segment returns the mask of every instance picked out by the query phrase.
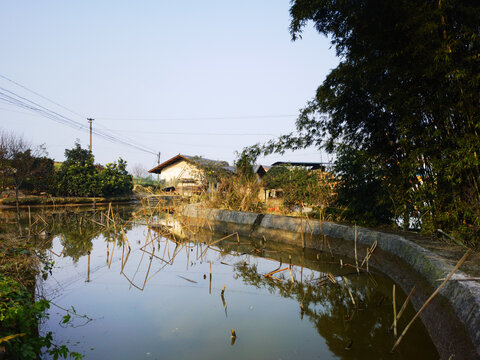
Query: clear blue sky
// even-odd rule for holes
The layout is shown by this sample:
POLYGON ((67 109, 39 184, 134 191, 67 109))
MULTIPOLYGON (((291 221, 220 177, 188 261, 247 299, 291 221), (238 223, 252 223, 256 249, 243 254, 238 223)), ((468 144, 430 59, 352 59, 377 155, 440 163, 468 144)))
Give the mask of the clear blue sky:
MULTIPOLYGON (((0 14, 1 47, 0 74, 28 87, 81 115, 74 114, 0 78, 0 86, 36 102, 87 126, 86 116, 95 118, 94 128, 142 145, 161 154, 162 161, 180 153, 233 162, 236 150, 293 131, 297 113, 314 94, 326 75, 338 62, 328 40, 308 26, 303 39, 292 43, 289 33, 289 0, 197 1, 101 1, 27 0, 3 2, 0 14)), ((64 159, 64 148, 71 148, 77 138, 84 147, 88 147, 88 132, 70 128, 0 101, 0 128, 17 132, 36 144, 45 143, 50 156, 59 161, 64 159)), ((104 164, 121 157, 127 160, 130 166, 140 163, 146 168, 154 167, 157 160, 155 155, 93 137, 93 148, 96 162, 104 164)), ((280 160, 327 161, 326 156, 315 149, 308 149, 302 152, 259 159, 265 165, 280 160)))

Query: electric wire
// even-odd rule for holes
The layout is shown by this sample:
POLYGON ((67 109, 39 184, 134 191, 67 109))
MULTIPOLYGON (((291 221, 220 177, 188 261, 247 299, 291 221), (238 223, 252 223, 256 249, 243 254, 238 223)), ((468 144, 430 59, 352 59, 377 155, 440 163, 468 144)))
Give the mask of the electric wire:
POLYGON ((219 120, 234 120, 257 119, 265 119, 270 118, 272 119, 297 117, 299 115, 293 114, 291 115, 259 115, 237 116, 215 117, 198 117, 174 118, 176 117, 168 118, 137 118, 133 117, 131 118, 109 117, 97 117, 97 119, 105 120, 128 121, 196 121, 219 120))
POLYGON ((31 89, 30 89, 23 85, 1 74, 0 73, 0 77, 24 89, 48 101, 72 113, 82 118, 86 118, 86 116, 84 116, 75 111, 68 108, 46 97, 31 89))
MULTIPOLYGON (((36 112, 42 116, 61 124, 80 130, 89 131, 87 125, 60 114, 33 101, 0 86, 0 100, 5 103, 36 112)), ((93 130, 92 133, 106 140, 114 143, 121 144, 134 148, 141 151, 157 155, 156 151, 142 145, 138 145, 124 140, 104 132, 97 130, 93 130)))
POLYGON ((113 131, 118 133, 119 132, 139 133, 146 134, 170 135, 190 135, 211 136, 276 136, 275 134, 269 133, 228 133, 206 132, 175 132, 153 131, 132 130, 128 130, 105 128, 105 130, 113 131))

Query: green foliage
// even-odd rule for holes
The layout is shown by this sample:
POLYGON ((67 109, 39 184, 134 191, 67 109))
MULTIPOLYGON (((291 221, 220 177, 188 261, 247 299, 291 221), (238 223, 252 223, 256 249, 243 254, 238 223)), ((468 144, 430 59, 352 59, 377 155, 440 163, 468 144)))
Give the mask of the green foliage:
POLYGON ((216 191, 212 192, 211 196, 209 200, 209 205, 213 207, 222 208, 233 210, 250 212, 259 211, 263 208, 263 203, 259 201, 259 194, 261 187, 255 176, 250 158, 246 157, 241 153, 235 164, 237 168, 237 173, 233 174, 229 172, 222 176, 216 184, 216 191))
POLYGON ((21 189, 32 191, 37 193, 42 192, 49 192, 54 185, 55 176, 54 163, 53 159, 46 157, 36 157, 33 162, 32 171, 29 177, 27 177, 21 187, 21 189))
POLYGON ((303 167, 290 167, 282 166, 278 167, 274 166, 267 173, 263 179, 266 189, 282 189, 283 193, 283 201, 284 205, 291 209, 295 206, 311 205, 322 208, 326 207, 330 200, 332 187, 331 180, 327 173, 316 171, 310 171, 303 167))
POLYGON ((42 349, 56 360, 60 357, 66 358, 70 356, 76 359, 81 359, 82 355, 75 352, 70 352, 66 345, 56 346, 52 341, 53 339, 51 331, 44 336, 38 335, 38 325, 40 320, 47 317, 46 311, 50 308, 50 301, 42 299, 34 301, 30 292, 19 283, 0 274, 0 336, 9 359, 37 359, 38 355, 42 353, 42 349))
POLYGON ((65 152, 66 161, 61 166, 57 176, 56 191, 58 195, 67 196, 96 196, 101 194, 101 187, 98 172, 94 165, 94 157, 88 150, 82 149, 79 143, 76 143, 74 149, 66 149, 65 152))
POLYGON ((107 164, 105 168, 94 165, 94 156, 87 150, 81 148, 80 144, 76 143, 74 148, 65 150, 66 161, 61 166, 58 172, 55 186, 57 195, 66 196, 86 197, 93 196, 117 196, 131 193, 133 186, 132 180, 126 169, 127 163, 120 158, 117 162, 107 164))
POLYGON ((199 170, 198 175, 201 180, 202 184, 205 189, 218 184, 223 180, 232 176, 232 173, 225 168, 228 167, 228 162, 210 161, 201 157, 196 156, 189 159, 199 170))
MULTIPOLYGON (((375 181, 368 182, 374 202, 369 204, 369 215, 376 217, 376 207, 381 207, 380 220, 393 222, 401 218, 406 227, 415 219, 424 231, 431 232, 440 227, 473 246, 480 243, 480 165, 478 157, 480 153, 480 104, 477 96, 480 91, 480 6, 477 1, 399 1, 365 0, 350 2, 336 0, 330 1, 293 0, 290 11, 291 23, 290 29, 293 40, 300 38, 304 27, 310 20, 318 32, 329 37, 341 60, 338 66, 330 72, 314 97, 301 112, 296 124, 298 133, 283 136, 264 145, 256 145, 248 150, 252 156, 311 146, 324 146, 329 152, 338 152, 342 157, 343 145, 360 151, 354 156, 363 163, 371 163, 375 181), (389 210, 393 215, 388 219, 389 210)), ((348 207, 353 211, 365 215, 367 211, 360 200, 363 195, 352 191, 365 191, 364 176, 345 171, 356 171, 356 166, 341 166, 340 174, 351 181, 360 181, 343 188, 355 197, 348 207)))
MULTIPOLYGON (((16 198, 18 201, 18 190, 29 180, 38 186, 42 184, 43 179, 48 173, 48 167, 50 160, 45 157, 46 152, 44 146, 33 147, 20 136, 13 133, 0 130, 0 176, 2 188, 7 185, 15 187, 16 193, 16 198)), ((44 188, 48 188, 49 183, 44 184, 44 188)))
POLYGON ((128 173, 126 169, 127 162, 120 158, 119 158, 117 163, 111 163, 107 164, 103 170, 100 175, 100 183, 101 191, 104 196, 114 196, 126 194, 131 193, 133 188, 133 184, 132 177, 128 173))
POLYGON ((144 187, 154 188, 159 187, 161 187, 165 182, 163 179, 159 181, 151 175, 147 176, 141 177, 134 177, 133 182, 134 180, 135 185, 140 185, 144 187))
POLYGON ((274 166, 263 176, 262 181, 266 189, 283 189, 285 183, 285 179, 288 179, 289 173, 289 169, 285 166, 274 166))
POLYGON ((329 211, 338 213, 340 211, 343 219, 363 225, 370 225, 375 226, 381 224, 390 223, 393 216, 393 203, 389 201, 388 184, 388 179, 383 176, 381 167, 376 164, 374 159, 364 152, 352 148, 347 146, 343 146, 338 148, 336 161, 333 169, 336 176, 336 185, 335 189, 337 194, 329 211))
POLYGON ((243 153, 238 154, 238 158, 235 163, 236 168, 237 170, 237 174, 241 177, 247 180, 251 180, 255 178, 255 175, 253 170, 253 166, 255 158, 246 152, 241 152, 243 153))

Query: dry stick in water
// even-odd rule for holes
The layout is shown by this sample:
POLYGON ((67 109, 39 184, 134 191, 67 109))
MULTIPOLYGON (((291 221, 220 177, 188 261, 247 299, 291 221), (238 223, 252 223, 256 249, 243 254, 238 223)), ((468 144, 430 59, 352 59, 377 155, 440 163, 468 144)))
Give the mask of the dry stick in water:
POLYGON ((354 306, 356 306, 356 304, 350 289, 347 279, 343 276, 342 275, 343 282, 346 286, 348 293, 354 306))
POLYGON ((294 281, 294 280, 291 269, 289 268, 288 268, 290 276, 292 283, 293 285, 294 281))
POLYGON ((108 265, 109 259, 109 242, 107 239, 107 253, 106 262, 108 265))
POLYGON ((355 223, 355 229, 354 227, 355 234, 354 238, 355 250, 355 262, 357 273, 359 273, 358 259, 357 254, 357 227, 355 223))
POLYGON ((328 274, 328 281, 329 279, 332 283, 336 284, 337 282, 334 276, 330 271, 328 274))
MULTIPOLYGON (((480 277, 469 277, 465 278, 456 278, 450 280, 454 281, 480 281, 480 277)), ((437 281, 441 281, 446 279, 442 278, 441 279, 437 279, 437 281)))
POLYGON ((286 268, 274 270, 275 271, 269 272, 270 273, 263 275, 266 277, 272 276, 273 274, 287 270, 289 270, 289 269, 287 266, 286 268))
POLYGON ((125 246, 125 242, 127 244, 129 251, 131 250, 131 246, 130 245, 127 237, 123 228, 120 230, 122 230, 122 234, 123 246, 125 246))
POLYGON ((141 202, 142 206, 145 219, 147 227, 148 228, 150 228, 148 217, 146 211, 144 202, 143 198, 141 198, 141 202))
POLYGON ((302 248, 305 248, 305 242, 303 230, 303 205, 304 204, 300 203, 300 226, 301 234, 302 248))
POLYGON ((108 263, 108 268, 110 269, 114 254, 115 248, 116 248, 115 243, 116 241, 114 237, 114 241, 113 243, 111 255, 110 259, 108 263))
POLYGON ((206 252, 210 246, 214 245, 215 244, 232 236, 237 235, 239 234, 237 233, 233 233, 231 234, 226 236, 213 242, 209 244, 208 245, 206 249, 204 251, 201 256, 203 257, 204 253, 206 253, 206 252))
POLYGON ((365 257, 360 266, 361 268, 366 262, 367 268, 368 271, 368 262, 370 258, 375 250, 377 246, 377 240, 375 240, 375 242, 371 245, 373 246, 367 249, 367 253, 365 257))
POLYGON ((395 339, 397 336, 397 321, 396 304, 395 288, 395 284, 393 284, 393 312, 394 318, 393 322, 394 326, 393 328, 395 339))
POLYGON ((425 308, 445 285, 447 282, 460 267, 469 255, 470 251, 469 249, 459 261, 455 267, 445 279, 442 283, 427 300, 424 304, 407 325, 398 339, 392 348, 392 353, 396 349, 410 327, 423 311, 425 308))
MULTIPOLYGON (((407 306, 407 305, 413 294, 416 288, 416 285, 415 285, 410 292, 403 304, 401 308, 396 317, 396 321, 398 322, 398 321, 402 315, 407 306)), ((394 325, 394 323, 393 322, 390 329, 393 329, 394 325)))

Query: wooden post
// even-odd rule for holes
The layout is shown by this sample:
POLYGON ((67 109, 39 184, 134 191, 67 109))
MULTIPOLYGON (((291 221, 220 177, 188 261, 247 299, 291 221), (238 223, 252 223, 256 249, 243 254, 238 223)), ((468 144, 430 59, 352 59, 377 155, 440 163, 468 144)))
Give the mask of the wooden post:
POLYGON ((303 203, 300 203, 300 212, 301 228, 301 232, 302 248, 305 248, 305 243, 303 231, 303 203))
POLYGON ((31 234, 31 215, 30 206, 28 206, 28 210, 29 222, 29 238, 31 234))
POLYGON ((88 251, 88 263, 87 278, 86 282, 90 282, 90 251, 88 251))

